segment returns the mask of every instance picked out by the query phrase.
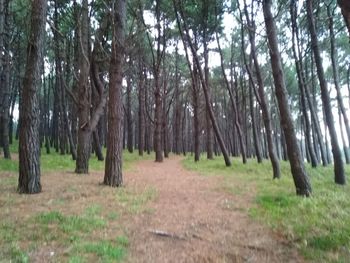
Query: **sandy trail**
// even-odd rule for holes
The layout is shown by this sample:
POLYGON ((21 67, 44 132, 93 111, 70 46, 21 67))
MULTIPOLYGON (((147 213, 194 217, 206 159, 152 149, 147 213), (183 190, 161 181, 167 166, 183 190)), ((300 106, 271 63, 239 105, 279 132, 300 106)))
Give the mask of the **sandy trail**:
POLYGON ((181 158, 173 157, 159 164, 152 161, 145 161, 139 162, 133 172, 125 174, 126 188, 129 184, 145 187, 154 187, 157 191, 157 197, 150 205, 153 212, 139 214, 131 218, 127 225, 130 241, 129 262, 277 262, 304 262, 295 249, 282 239, 278 237, 265 227, 251 220, 247 214, 247 208, 252 205, 248 193, 242 193, 238 195, 231 195, 219 190, 221 177, 205 177, 184 169, 181 165, 181 158))

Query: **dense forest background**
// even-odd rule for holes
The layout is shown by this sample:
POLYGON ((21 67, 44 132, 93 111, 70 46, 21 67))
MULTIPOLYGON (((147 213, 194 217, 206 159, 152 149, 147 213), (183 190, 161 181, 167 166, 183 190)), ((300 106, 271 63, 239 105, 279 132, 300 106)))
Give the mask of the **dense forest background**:
POLYGON ((273 167, 273 178, 280 178, 279 160, 289 160, 297 194, 308 196, 312 191, 304 166, 304 160, 313 166, 334 164, 334 181, 339 184, 346 184, 343 162, 350 163, 349 140, 350 79, 349 10, 346 1, 327 0, 285 1, 213 1, 205 0, 141 1, 137 0, 99 1, 34 1, 0 0, 0 142, 5 158, 11 158, 9 145, 19 138, 20 179, 18 188, 21 193, 41 192, 39 154, 40 148, 48 153, 55 151, 63 155, 70 154, 76 162, 76 173, 88 173, 89 159, 92 154, 106 163, 104 184, 115 186, 122 185, 121 148, 133 152, 136 148, 140 155, 154 153, 156 162, 161 162, 172 152, 176 154, 192 154, 195 161, 222 155, 227 166, 231 165, 230 156, 241 157, 244 164, 248 158, 256 158, 258 163, 269 158, 273 167), (103 150, 107 148, 106 159, 103 150))

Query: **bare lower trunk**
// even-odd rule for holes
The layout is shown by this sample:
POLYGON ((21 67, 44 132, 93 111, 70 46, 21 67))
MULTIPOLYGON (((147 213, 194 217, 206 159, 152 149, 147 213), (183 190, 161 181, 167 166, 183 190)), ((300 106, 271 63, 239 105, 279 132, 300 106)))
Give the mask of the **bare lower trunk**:
POLYGON ((80 34, 79 38, 81 43, 80 46, 81 50, 80 55, 80 71, 78 87, 78 96, 79 100, 78 103, 78 132, 76 168, 75 171, 77 173, 88 174, 89 161, 91 149, 91 130, 89 126, 90 118, 91 92, 89 80, 88 80, 90 64, 88 58, 89 43, 88 28, 89 23, 88 12, 88 4, 87 0, 84 0, 82 6, 81 17, 79 27, 80 25, 80 34))
MULTIPOLYGON (((3 39, 4 47, 3 64, 3 70, 1 73, 1 65, 0 68, 0 89, 2 89, 2 93, 0 99, 3 103, 2 104, 2 108, 0 105, 0 112, 1 110, 0 117, 2 116, 2 126, 0 129, 2 128, 2 137, 0 141, 2 141, 3 150, 5 159, 11 159, 9 147, 9 120, 10 98, 11 91, 10 86, 10 69, 11 63, 10 58, 11 60, 10 53, 10 35, 9 30, 10 32, 9 23, 9 1, 4 1, 3 6, 3 10, 0 10, 3 12, 2 16, 4 16, 4 26, 3 28, 5 33, 3 39)), ((1 46, 0 52, 3 52, 2 48, 1 46)), ((4 33, 0 31, 0 34, 4 33)))
POLYGON ((139 90, 138 98, 139 102, 138 117, 139 124, 138 129, 138 147, 139 155, 142 156, 144 151, 145 145, 145 118, 144 114, 145 110, 145 93, 144 89, 145 89, 144 81, 143 70, 141 65, 139 65, 139 82, 138 86, 139 90))
POLYGON ((40 68, 42 57, 42 51, 44 39, 44 31, 46 18, 47 2, 46 0, 32 0, 31 25, 27 50, 28 50, 26 69, 23 83, 22 98, 20 106, 19 150, 19 169, 18 192, 31 194, 41 192, 40 173, 40 165, 39 130, 39 107, 38 96, 40 76, 40 68))
POLYGON ((122 147, 123 125, 122 85, 122 64, 124 52, 124 35, 126 15, 126 0, 116 0, 116 2, 112 27, 112 50, 110 66, 109 89, 108 116, 107 152, 105 167, 104 184, 114 187, 118 187, 123 184, 122 167, 122 147))

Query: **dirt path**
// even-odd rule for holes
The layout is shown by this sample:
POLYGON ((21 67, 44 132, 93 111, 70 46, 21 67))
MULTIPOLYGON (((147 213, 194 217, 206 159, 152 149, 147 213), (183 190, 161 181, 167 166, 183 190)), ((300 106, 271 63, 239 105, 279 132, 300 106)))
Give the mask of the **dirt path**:
POLYGON ((157 198, 151 205, 153 213, 142 213, 136 216, 127 224, 130 240, 129 262, 171 262, 304 262, 295 249, 289 246, 265 227, 253 222, 246 213, 249 203, 245 194, 235 196, 226 194, 218 190, 220 177, 204 177, 182 168, 180 158, 173 157, 160 164, 150 161, 143 161, 137 164, 135 171, 125 174, 127 184, 151 186, 157 189, 157 198))

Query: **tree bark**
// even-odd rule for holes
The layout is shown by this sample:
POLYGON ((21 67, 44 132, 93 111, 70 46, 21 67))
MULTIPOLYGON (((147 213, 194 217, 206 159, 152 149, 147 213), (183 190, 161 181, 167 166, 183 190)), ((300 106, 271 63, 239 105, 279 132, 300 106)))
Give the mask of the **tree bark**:
POLYGON ((78 106, 78 129, 77 154, 76 167, 75 172, 79 174, 87 174, 89 170, 89 161, 91 149, 91 132, 89 128, 90 115, 91 95, 91 91, 88 77, 89 75, 90 64, 88 56, 89 56, 89 31, 88 2, 87 0, 83 0, 82 5, 81 13, 81 17, 79 23, 80 33, 79 37, 80 41, 80 57, 79 68, 80 70, 78 86, 78 99, 79 97, 78 106))
POLYGON ((280 114, 280 120, 285 136, 287 147, 287 151, 297 195, 310 196, 311 192, 312 192, 311 185, 307 176, 296 136, 293 122, 289 107, 287 90, 286 90, 280 54, 278 48, 277 32, 273 16, 271 10, 272 0, 263 0, 263 10, 269 47, 269 51, 271 59, 271 64, 274 80, 276 97, 277 97, 280 114))
POLYGON ((338 142, 337 135, 334 123, 334 120, 332 112, 332 108, 328 91, 327 84, 324 74, 318 43, 315 25, 312 8, 312 0, 307 0, 306 4, 307 6, 307 15, 311 37, 311 41, 312 49, 314 56, 318 76, 321 90, 321 95, 323 107, 325 114, 325 119, 329 130, 331 142, 334 161, 335 183, 343 185, 346 183, 346 180, 344 172, 344 165, 342 159, 340 148, 338 142))
POLYGON ((122 164, 122 147, 123 125, 123 113, 122 90, 122 78, 123 80, 122 64, 125 48, 124 44, 125 38, 124 34, 126 19, 126 0, 115 0, 112 28, 112 50, 110 66, 109 87, 108 118, 107 149, 104 180, 104 184, 114 187, 119 187, 123 185, 122 164))
MULTIPOLYGON (((11 159, 11 156, 9 148, 9 119, 10 97, 11 92, 10 79, 11 62, 10 51, 10 43, 9 12, 9 1, 5 1, 4 6, 4 10, 3 10, 5 18, 4 21, 4 34, 3 41, 4 45, 3 66, 3 71, 0 71, 1 77, 0 85, 2 90, 2 98, 3 102, 2 104, 2 108, 0 107, 2 118, 2 130, 2 140, 4 156, 5 159, 11 159)), ((2 52, 1 48, 0 52, 2 52)))
POLYGON ((18 192, 23 193, 32 194, 41 192, 40 171, 40 159, 39 130, 39 109, 38 96, 40 76, 40 70, 43 48, 45 34, 44 34, 47 6, 47 0, 33 0, 31 7, 31 25, 29 39, 27 49, 28 53, 27 58, 26 69, 23 83, 22 98, 20 106, 19 150, 19 171, 18 192))
POLYGON ((127 134, 127 148, 130 154, 131 153, 133 152, 133 136, 134 138, 133 131, 133 121, 132 116, 131 101, 131 97, 132 87, 131 80, 130 76, 127 76, 127 82, 126 101, 126 114, 127 134))
POLYGON ((144 149, 145 147, 145 115, 144 117, 145 109, 145 85, 143 68, 142 63, 143 62, 139 61, 139 68, 138 73, 139 77, 138 84, 138 99, 139 103, 138 114, 138 123, 139 121, 138 130, 138 151, 140 156, 143 156, 144 149))

